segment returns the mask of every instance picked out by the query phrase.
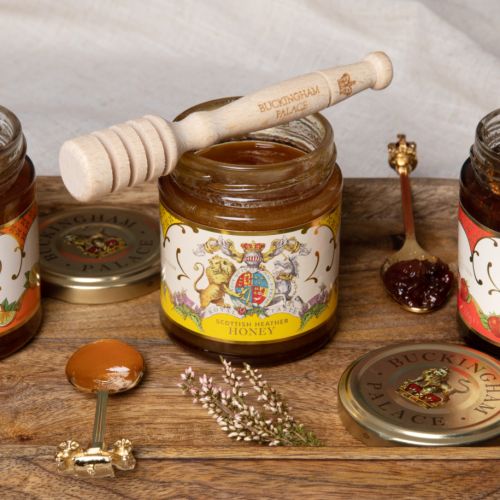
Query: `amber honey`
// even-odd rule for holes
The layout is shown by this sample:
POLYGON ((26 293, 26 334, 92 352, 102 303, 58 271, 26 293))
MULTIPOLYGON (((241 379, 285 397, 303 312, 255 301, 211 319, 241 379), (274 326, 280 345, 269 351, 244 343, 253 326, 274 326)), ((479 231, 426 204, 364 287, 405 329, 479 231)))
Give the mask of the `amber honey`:
POLYGON ((197 156, 217 162, 234 165, 266 165, 285 162, 298 158, 304 155, 304 151, 284 144, 262 141, 246 140, 248 141, 237 141, 218 144, 203 150, 197 152, 197 156))
MULTIPOLYGON (((325 344, 334 335, 337 314, 340 213, 342 175, 335 161, 336 155, 331 126, 321 115, 313 115, 289 124, 258 132, 196 152, 183 154, 174 173, 159 180, 163 240, 162 245, 162 323, 171 337, 183 345, 210 356, 223 355, 234 360, 258 363, 277 363, 308 355, 325 344)), ((218 106, 228 101, 220 100, 196 107, 186 112, 218 106)))
POLYGON ((143 358, 137 350, 124 342, 114 339, 103 339, 83 346, 70 357, 66 366, 66 376, 73 385, 82 391, 90 392, 105 391, 113 393, 127 390, 136 385, 143 375, 145 367, 143 358))

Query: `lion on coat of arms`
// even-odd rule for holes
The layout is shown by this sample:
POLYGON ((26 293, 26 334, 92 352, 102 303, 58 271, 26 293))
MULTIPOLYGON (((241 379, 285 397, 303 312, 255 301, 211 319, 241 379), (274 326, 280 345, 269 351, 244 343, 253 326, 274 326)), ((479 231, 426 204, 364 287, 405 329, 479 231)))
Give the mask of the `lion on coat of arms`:
POLYGON ((227 294, 237 296, 239 295, 229 289, 228 285, 236 269, 234 264, 225 258, 216 255, 208 260, 209 264, 205 270, 203 264, 199 263, 195 264, 195 269, 203 268, 202 272, 194 284, 194 288, 200 297, 200 304, 203 309, 212 303, 222 307, 231 307, 224 302, 224 295, 227 294), (196 287, 205 274, 208 281, 208 286, 204 288, 196 287))

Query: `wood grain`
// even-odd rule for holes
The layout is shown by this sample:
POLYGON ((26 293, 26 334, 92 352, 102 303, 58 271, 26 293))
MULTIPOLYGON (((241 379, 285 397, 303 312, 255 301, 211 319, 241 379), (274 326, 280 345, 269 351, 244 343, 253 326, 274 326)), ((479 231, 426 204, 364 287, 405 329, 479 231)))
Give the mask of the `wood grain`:
MULTIPOLYGON (((361 354, 386 344, 403 341, 436 341, 459 342, 453 298, 442 310, 421 317, 402 310, 386 296, 379 278, 379 268, 385 255, 399 246, 403 234, 398 179, 372 180, 347 180, 344 191, 340 285, 340 329, 330 344, 313 356, 294 363, 263 369, 267 379, 292 401, 294 413, 324 441, 325 447, 314 449, 292 448, 271 449, 231 442, 214 424, 204 411, 182 395, 176 385, 182 369, 191 365, 197 372, 218 375, 218 364, 196 357, 172 343, 159 324, 159 298, 157 292, 124 303, 98 306, 73 305, 48 298, 44 299, 44 324, 38 336, 22 351, 0 362, 0 483, 2 498, 67 498, 88 496, 114 498, 266 498, 306 496, 313 498, 345 498, 357 494, 366 499, 393 495, 402 498, 460 498, 499 497, 500 450, 495 446, 432 449, 400 447, 368 448, 345 431, 337 415, 336 384, 344 368, 361 354), (69 356, 80 344, 103 337, 120 338, 136 346, 144 354, 148 372, 140 388, 110 399, 107 432, 108 441, 127 436, 134 443, 139 461, 136 471, 119 474, 119 479, 87 481, 57 476, 53 459, 56 444, 71 437, 85 443, 90 440, 95 398, 78 393, 65 381, 64 366, 69 356)), ((424 247, 449 262, 456 263, 456 227, 457 185, 456 181, 414 179, 413 183, 417 236, 424 247)), ((39 179, 39 204, 43 213, 75 206, 58 178, 39 179)), ((157 191, 152 184, 106 198, 106 204, 119 203, 157 215, 157 191)))
POLYGON ((260 461, 251 459, 243 460, 142 460, 133 473, 118 473, 116 479, 79 480, 69 477, 62 477, 56 474, 51 463, 36 458, 0 460, 0 467, 10 470, 11 479, 1 492, 8 497, 17 499, 40 498, 77 498, 136 499, 140 498, 251 499, 312 499, 344 498, 377 499, 386 498, 409 499, 471 499, 498 498, 500 492, 498 480, 498 468, 495 463, 476 460, 466 462, 452 460, 423 462, 415 461, 348 461, 344 460, 311 462, 299 460, 285 463, 279 460, 260 461))

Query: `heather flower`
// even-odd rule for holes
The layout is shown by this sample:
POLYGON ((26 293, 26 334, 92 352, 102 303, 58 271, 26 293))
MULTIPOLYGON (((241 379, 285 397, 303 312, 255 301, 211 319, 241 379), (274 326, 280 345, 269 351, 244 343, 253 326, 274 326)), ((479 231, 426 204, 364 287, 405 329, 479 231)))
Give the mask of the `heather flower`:
POLYGON ((257 370, 246 364, 239 374, 226 359, 221 358, 223 377, 226 387, 215 386, 213 378, 203 374, 196 383, 196 375, 190 366, 182 375, 180 386, 184 393, 192 397, 194 403, 200 403, 216 421, 222 431, 226 432, 229 437, 238 441, 254 442, 271 446, 320 446, 320 442, 313 433, 305 430, 302 424, 298 423, 289 413, 290 408, 279 393, 268 384, 257 370), (244 390, 245 383, 249 383, 256 395, 261 408, 252 405, 247 401, 248 392, 244 390))

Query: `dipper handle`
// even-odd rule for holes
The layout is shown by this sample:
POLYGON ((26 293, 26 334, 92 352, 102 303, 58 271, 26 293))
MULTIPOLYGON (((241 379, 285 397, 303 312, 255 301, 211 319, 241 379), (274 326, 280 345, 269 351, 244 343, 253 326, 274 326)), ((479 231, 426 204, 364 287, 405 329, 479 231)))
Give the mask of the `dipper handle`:
POLYGON ((63 181, 72 195, 80 201, 89 201, 118 190, 168 174, 174 169, 179 157, 185 152, 210 146, 226 138, 274 126, 300 118, 333 105, 367 88, 382 89, 388 86, 392 79, 392 63, 384 52, 372 52, 362 61, 354 64, 318 71, 285 81, 241 98, 215 110, 192 113, 179 122, 169 123, 162 118, 150 115, 67 141, 61 147, 59 162, 63 181))

